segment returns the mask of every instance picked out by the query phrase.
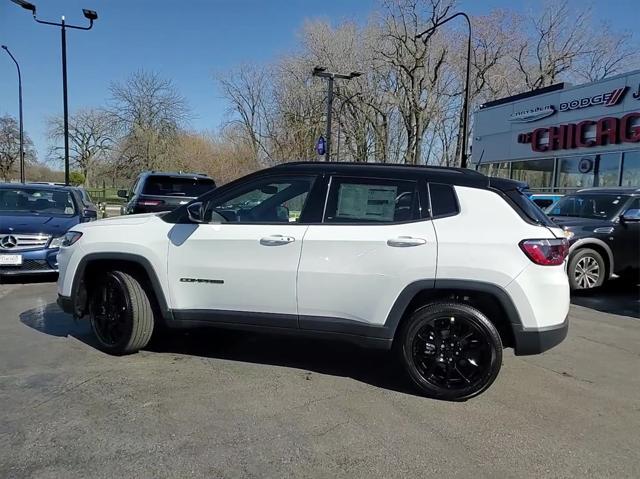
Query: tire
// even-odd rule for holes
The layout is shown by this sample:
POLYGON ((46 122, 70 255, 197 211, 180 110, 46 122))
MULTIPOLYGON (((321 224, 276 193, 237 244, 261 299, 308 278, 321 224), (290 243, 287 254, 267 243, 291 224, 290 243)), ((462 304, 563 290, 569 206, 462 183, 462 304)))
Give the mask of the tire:
POLYGON ((138 280, 129 274, 121 271, 109 271, 100 277, 92 291, 89 307, 89 313, 91 326, 101 349, 111 354, 121 355, 134 353, 147 346, 153 333, 154 327, 154 316, 149 296, 138 280))
POLYGON ((469 399, 487 390, 495 380, 501 368, 503 345, 497 329, 482 312, 466 304, 449 302, 430 304, 415 311, 401 327, 396 345, 400 357, 400 361, 412 382, 422 394, 434 398, 459 401, 469 399))
POLYGON ((581 248, 575 252, 570 258, 568 265, 568 274, 570 286, 572 290, 591 290, 600 287, 604 283, 606 276, 606 265, 604 260, 600 253, 590 248, 581 248))

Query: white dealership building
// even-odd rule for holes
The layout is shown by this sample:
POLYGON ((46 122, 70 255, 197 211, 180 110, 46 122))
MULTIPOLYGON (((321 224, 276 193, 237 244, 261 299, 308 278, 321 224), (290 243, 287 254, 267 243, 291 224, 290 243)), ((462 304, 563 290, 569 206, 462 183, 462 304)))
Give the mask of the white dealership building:
POLYGON ((528 182, 532 190, 562 193, 584 187, 599 186, 627 186, 640 187, 640 69, 600 81, 578 86, 559 84, 486 103, 475 113, 471 160, 474 167, 489 175, 510 178, 528 182))

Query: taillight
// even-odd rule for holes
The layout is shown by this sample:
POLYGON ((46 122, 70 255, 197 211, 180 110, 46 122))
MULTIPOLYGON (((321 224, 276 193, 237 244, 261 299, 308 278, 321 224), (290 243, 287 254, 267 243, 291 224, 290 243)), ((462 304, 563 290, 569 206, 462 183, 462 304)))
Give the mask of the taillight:
POLYGON ((520 247, 530 260, 539 265, 561 265, 564 261, 569 251, 569 244, 567 239, 534 239, 524 240, 519 243, 520 247))
POLYGON ((160 200, 140 200, 138 203, 139 205, 144 206, 158 206, 164 203, 160 200))

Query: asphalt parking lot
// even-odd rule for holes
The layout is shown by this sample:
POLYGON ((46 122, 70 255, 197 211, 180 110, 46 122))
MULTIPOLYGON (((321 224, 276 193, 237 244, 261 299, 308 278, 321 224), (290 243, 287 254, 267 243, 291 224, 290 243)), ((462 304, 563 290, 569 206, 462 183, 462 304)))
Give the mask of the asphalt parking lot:
POLYGON ((144 352, 128 357, 112 357, 95 350, 86 322, 75 322, 55 306, 55 285, 45 279, 37 284, 0 284, 0 478, 103 477, 504 477, 640 477, 640 294, 637 287, 613 283, 599 297, 575 297, 569 336, 561 346, 540 356, 517 358, 507 351, 501 375, 487 393, 463 404, 437 401, 415 396, 390 364, 388 355, 341 344, 232 332, 193 332, 160 342, 144 352))

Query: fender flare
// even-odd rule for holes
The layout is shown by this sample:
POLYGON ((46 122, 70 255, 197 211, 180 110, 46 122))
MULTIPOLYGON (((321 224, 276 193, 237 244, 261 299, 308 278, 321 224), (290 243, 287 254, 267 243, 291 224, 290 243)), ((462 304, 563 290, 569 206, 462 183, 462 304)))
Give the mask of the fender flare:
POLYGON ((470 280, 438 279, 431 279, 429 280, 421 280, 408 284, 399 295, 393 305, 389 313, 385 322, 385 328, 390 334, 390 338, 394 337, 398 326, 406 310, 410 303, 417 294, 425 290, 434 291, 443 290, 461 290, 488 293, 495 297, 506 313, 508 322, 511 324, 512 329, 516 327, 522 327, 522 322, 519 314, 509 294, 501 287, 495 284, 480 281, 470 280))
POLYGON ((609 267, 608 278, 612 277, 614 270, 614 258, 613 253, 610 247, 603 241, 597 238, 587 237, 589 238, 582 238, 573 243, 570 247, 569 251, 569 255, 572 255, 577 249, 591 245, 595 245, 600 247, 604 249, 607 254, 608 265, 609 267))
POLYGON ((104 253, 89 253, 80 260, 75 272, 72 284, 71 297, 74 302, 79 288, 81 279, 84 275, 86 267, 92 261, 106 260, 123 261, 134 263, 142 267, 145 271, 149 279, 159 307, 162 316, 165 321, 173 319, 173 315, 168 306, 165 295, 157 275, 149 260, 143 256, 129 253, 113 252, 108 252, 104 253))

